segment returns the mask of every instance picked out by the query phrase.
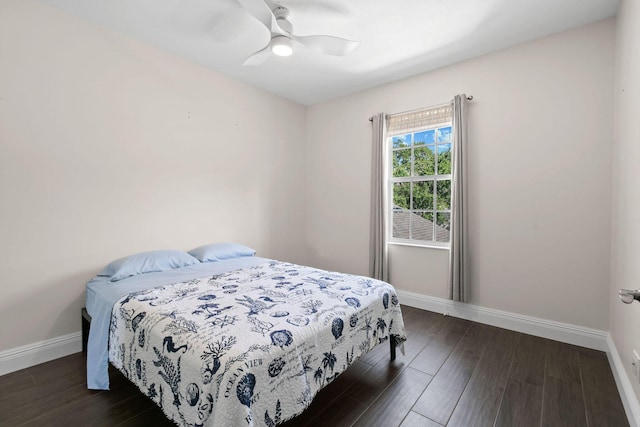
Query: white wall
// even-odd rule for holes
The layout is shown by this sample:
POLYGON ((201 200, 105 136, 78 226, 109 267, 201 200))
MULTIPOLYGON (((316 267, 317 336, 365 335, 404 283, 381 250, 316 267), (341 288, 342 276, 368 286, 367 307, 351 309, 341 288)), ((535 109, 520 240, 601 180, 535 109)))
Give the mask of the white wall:
POLYGON ((621 288, 632 289, 640 289, 640 200, 638 186, 640 182, 640 44, 640 28, 637 23, 640 19, 640 3, 632 0, 623 0, 619 9, 617 19, 617 37, 615 102, 616 110, 613 179, 613 223, 611 288, 609 293, 610 303, 610 333, 615 344, 636 396, 640 398, 640 387, 631 370, 631 356, 634 349, 640 353, 640 304, 634 303, 630 305, 622 304, 617 295, 617 290, 621 288))
MULTIPOLYGON (((187 249, 210 241, 237 240, 256 247, 261 255, 367 275, 369 235, 370 135, 369 116, 379 111, 396 112, 442 103, 462 91, 476 96, 470 108, 473 272, 472 304, 600 329, 608 330, 608 301, 610 220, 613 61, 615 22, 608 20, 306 109, 30 0, 6 0, 0 3, 0 232, 0 351, 78 331, 80 307, 84 305, 84 284, 109 260, 134 252, 162 248, 187 249)), ((393 246, 392 251, 392 283, 399 289, 446 298, 447 251, 393 246)), ((629 203, 627 193, 620 203, 629 203)))
MULTIPOLYGON (((308 264, 366 275, 368 270, 370 179, 370 115, 381 111, 392 113, 444 103, 460 92, 476 97, 469 107, 469 171, 472 267, 471 304, 603 330, 608 330, 609 265, 611 166, 615 21, 610 19, 340 99, 309 107, 307 132, 309 165, 307 175, 308 189, 307 218, 308 264)), ((447 258, 446 251, 395 246, 391 248, 391 281, 398 289, 446 298, 447 258)))
POLYGON ((305 225, 304 192, 305 108, 85 22, 36 1, 2 0, 0 8, 0 351, 79 331, 85 283, 110 260, 140 251, 166 248, 189 249, 208 242, 234 240, 256 247, 262 256, 299 261, 305 225))

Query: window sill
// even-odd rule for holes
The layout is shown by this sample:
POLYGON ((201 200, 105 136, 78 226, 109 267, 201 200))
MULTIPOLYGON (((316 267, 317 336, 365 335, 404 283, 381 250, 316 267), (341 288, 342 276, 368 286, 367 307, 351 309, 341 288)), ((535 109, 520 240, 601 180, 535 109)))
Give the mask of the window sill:
POLYGON ((390 245, 404 246, 420 248, 432 249, 445 250, 450 250, 450 246, 432 245, 428 244, 406 243, 404 242, 388 241, 387 244, 390 245))

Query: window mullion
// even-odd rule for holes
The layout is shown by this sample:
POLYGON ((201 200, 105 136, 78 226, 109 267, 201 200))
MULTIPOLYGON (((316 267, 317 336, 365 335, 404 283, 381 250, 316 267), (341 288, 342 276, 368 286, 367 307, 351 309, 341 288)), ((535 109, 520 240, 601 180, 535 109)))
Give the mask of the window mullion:
POLYGON ((412 226, 413 200, 413 190, 414 184, 413 186, 413 181, 410 181, 410 198, 409 203, 410 201, 409 210, 409 217, 408 215, 409 221, 409 239, 413 239, 412 238, 413 233, 412 226))
MULTIPOLYGON (((434 242, 438 239, 436 238, 437 228, 436 229, 438 211, 437 211, 438 179, 436 178, 434 181, 433 207, 433 221, 432 226, 433 230, 432 234, 432 238, 434 242)), ((434 158, 435 176, 438 176, 440 171, 439 168, 438 143, 439 129, 436 129, 435 135, 434 146, 434 158)))
POLYGON ((413 239, 413 211, 414 205, 413 194, 415 174, 415 163, 414 140, 414 136, 412 133, 411 138, 411 148, 410 161, 411 165, 410 174, 410 194, 409 219, 409 239, 413 239))

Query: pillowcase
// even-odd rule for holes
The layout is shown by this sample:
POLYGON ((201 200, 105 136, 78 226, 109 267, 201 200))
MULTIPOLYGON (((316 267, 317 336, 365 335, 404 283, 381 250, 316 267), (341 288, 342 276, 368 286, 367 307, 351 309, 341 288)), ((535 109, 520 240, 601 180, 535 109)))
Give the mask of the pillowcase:
POLYGON ((227 242, 229 243, 218 243, 206 245, 190 250, 188 253, 202 262, 213 262, 233 258, 249 256, 255 255, 256 250, 238 243, 227 242))
POLYGON ((159 272, 191 265, 198 263, 198 260, 184 251, 176 250, 158 250, 154 251, 144 252, 121 258, 110 263, 97 275, 102 276, 111 276, 110 282, 118 281, 136 275, 153 272, 159 272))

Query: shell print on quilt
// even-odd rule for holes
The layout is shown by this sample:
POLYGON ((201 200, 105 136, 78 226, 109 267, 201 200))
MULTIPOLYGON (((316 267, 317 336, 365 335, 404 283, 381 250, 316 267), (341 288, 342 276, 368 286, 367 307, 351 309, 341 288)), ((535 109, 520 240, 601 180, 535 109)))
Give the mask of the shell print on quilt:
POLYGON ((115 304, 109 334, 109 360, 161 408, 167 417, 181 426, 275 426, 303 412, 320 389, 330 383, 360 357, 378 344, 388 341, 389 334, 397 335, 402 342, 406 336, 395 290, 387 283, 364 277, 326 271, 270 260, 257 266, 159 287, 126 296, 115 304))

